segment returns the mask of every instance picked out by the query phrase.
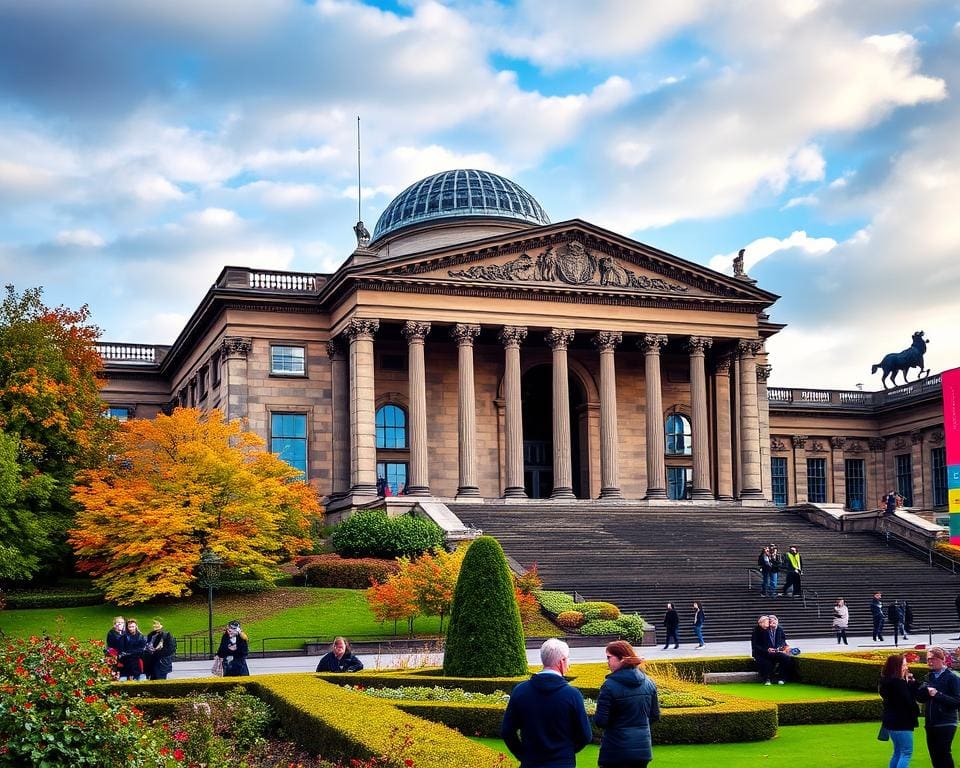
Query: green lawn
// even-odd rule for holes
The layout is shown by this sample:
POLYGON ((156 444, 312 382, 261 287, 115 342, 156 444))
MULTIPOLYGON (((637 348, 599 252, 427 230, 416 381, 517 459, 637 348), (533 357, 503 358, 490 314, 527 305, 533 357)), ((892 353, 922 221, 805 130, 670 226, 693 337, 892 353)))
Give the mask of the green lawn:
MULTIPOLYGON (((368 609, 363 590, 311 588, 283 588, 261 595, 216 597, 214 604, 215 642, 227 622, 235 618, 241 620, 251 640, 251 650, 259 650, 265 638, 316 637, 326 640, 338 634, 357 640, 392 637, 393 623, 379 624, 368 609)), ((206 600, 198 595, 184 600, 150 604, 124 609, 109 604, 74 608, 14 610, 0 612, 0 630, 9 635, 19 637, 57 632, 80 639, 104 639, 115 615, 137 618, 144 632, 149 631, 151 617, 160 615, 166 628, 179 638, 189 634, 206 635, 208 620, 206 600)), ((422 616, 415 621, 414 629, 417 636, 435 636, 439 631, 439 618, 422 616)), ((303 640, 266 640, 267 649, 298 648, 303 640)), ((406 625, 401 622, 399 629, 401 637, 405 636, 406 625)))
MULTIPOLYGON (((858 768, 887 765, 892 751, 891 742, 879 742, 876 738, 880 723, 854 723, 848 724, 780 727, 777 737, 767 741, 727 744, 705 745, 654 746, 654 757, 650 768, 689 768, 693 766, 708 766, 712 768, 744 768, 767 765, 779 768, 858 768)), ((930 768, 931 764, 925 745, 922 725, 915 733, 914 750, 910 768, 930 768)), ((589 745, 578 755, 577 768, 596 768, 599 750, 599 746, 589 745)), ((505 751, 504 742, 494 739, 474 739, 498 751, 505 751)))
POLYGON ((764 701, 780 702, 785 701, 804 701, 834 699, 850 699, 861 698, 866 695, 871 695, 868 691, 849 690, 794 683, 782 686, 776 685, 766 686, 756 683, 732 683, 706 686, 717 691, 730 695, 764 701))

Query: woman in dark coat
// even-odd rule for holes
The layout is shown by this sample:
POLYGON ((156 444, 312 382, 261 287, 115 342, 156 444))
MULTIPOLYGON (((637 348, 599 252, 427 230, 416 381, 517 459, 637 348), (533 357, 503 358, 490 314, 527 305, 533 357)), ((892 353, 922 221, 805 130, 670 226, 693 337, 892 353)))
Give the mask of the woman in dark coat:
POLYGON ((330 651, 321 658, 316 668, 316 672, 357 672, 363 670, 363 664, 352 652, 349 642, 338 636, 331 645, 330 651))
POLYGON ((128 619, 126 623, 126 630, 122 639, 120 654, 120 681, 145 679, 143 659, 146 643, 146 638, 139 630, 136 620, 128 619))
POLYGON ((610 673, 601 687, 593 720, 596 725, 604 729, 600 748, 598 764, 602 768, 645 768, 652 759, 652 745, 650 724, 659 720, 660 711, 656 685, 640 669, 643 660, 637 657, 631 645, 621 640, 608 644, 606 648, 607 661, 610 673))
POLYGON ((229 623, 221 641, 216 655, 224 661, 224 676, 249 676, 249 671, 246 660, 248 655, 248 636, 242 631, 240 622, 235 620, 229 623))
POLYGON ((890 768, 908 768, 913 752, 913 730, 918 727, 919 708, 916 699, 919 686, 909 671, 907 662, 903 654, 892 654, 885 663, 880 677, 879 690, 883 702, 882 725, 888 732, 893 746, 893 754, 889 764, 890 768))
POLYGON ((151 632, 147 635, 146 652, 145 660, 149 679, 166 680, 172 669, 172 658, 176 650, 176 642, 170 633, 164 629, 159 619, 154 619, 151 632))
POLYGON ((674 648, 679 648, 679 643, 678 636, 679 616, 672 603, 667 603, 667 608, 664 618, 664 624, 666 636, 664 649, 667 649, 672 639, 674 643, 674 648))
POLYGON ((694 612, 693 629, 698 640, 698 644, 697 648, 703 648, 704 646, 703 628, 704 622, 704 612, 701 603, 698 601, 693 601, 693 608, 694 612))

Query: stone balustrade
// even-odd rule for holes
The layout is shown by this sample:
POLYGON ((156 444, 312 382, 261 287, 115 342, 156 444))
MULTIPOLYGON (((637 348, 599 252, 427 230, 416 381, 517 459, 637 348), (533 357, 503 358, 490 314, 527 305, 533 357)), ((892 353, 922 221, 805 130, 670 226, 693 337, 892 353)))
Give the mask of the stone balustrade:
POLYGON ((126 343, 100 342, 94 345, 96 351, 105 363, 126 364, 154 365, 159 363, 169 350, 169 346, 126 343))

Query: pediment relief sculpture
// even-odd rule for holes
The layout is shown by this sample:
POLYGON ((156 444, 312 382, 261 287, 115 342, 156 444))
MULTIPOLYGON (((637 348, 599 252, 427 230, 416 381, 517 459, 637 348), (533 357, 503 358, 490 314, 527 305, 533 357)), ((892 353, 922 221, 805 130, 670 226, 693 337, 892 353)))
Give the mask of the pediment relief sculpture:
POLYGON ((548 247, 535 256, 526 253, 501 263, 488 263, 475 265, 459 270, 449 269, 447 276, 478 281, 559 283, 574 286, 594 286, 677 293, 688 293, 688 287, 662 278, 646 275, 629 268, 614 256, 594 254, 579 242, 573 241, 557 246, 548 247))

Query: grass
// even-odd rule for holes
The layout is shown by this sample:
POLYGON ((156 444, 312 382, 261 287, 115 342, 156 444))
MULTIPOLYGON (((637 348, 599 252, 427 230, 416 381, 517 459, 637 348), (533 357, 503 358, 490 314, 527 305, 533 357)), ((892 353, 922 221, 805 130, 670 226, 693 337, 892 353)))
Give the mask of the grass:
MULTIPOLYGON (((709 766, 713 768, 741 768, 764 765, 799 768, 862 768, 866 766, 885 766, 889 761, 892 750, 891 742, 879 742, 876 737, 880 723, 855 723, 834 725, 780 726, 777 737, 767 741, 729 744, 654 746, 652 766, 656 768, 688 768, 692 766, 709 766)), ((914 752, 910 768, 931 768, 922 726, 914 732, 914 752)), ((600 747, 589 745, 577 755, 577 768, 596 768, 600 747)), ((497 751, 506 752, 505 745, 499 739, 474 739, 497 751)))
POLYGON ((800 701, 848 699, 858 699, 870 693, 866 691, 856 691, 795 683, 791 683, 783 686, 776 685, 766 686, 755 683, 731 683, 706 686, 716 691, 735 696, 757 700, 778 702, 783 701, 800 701))

